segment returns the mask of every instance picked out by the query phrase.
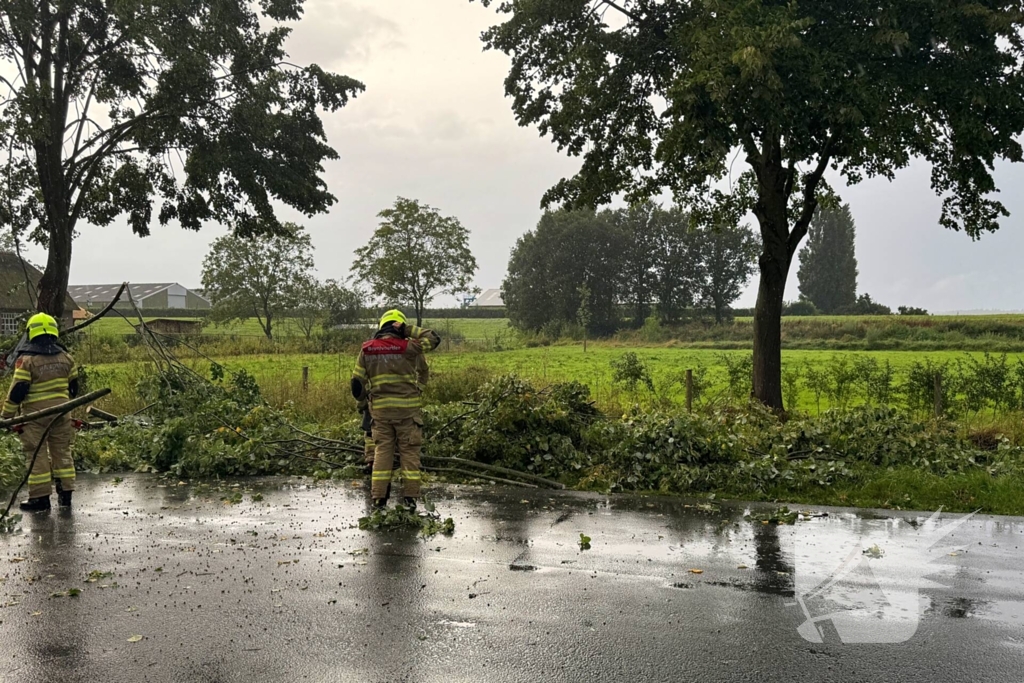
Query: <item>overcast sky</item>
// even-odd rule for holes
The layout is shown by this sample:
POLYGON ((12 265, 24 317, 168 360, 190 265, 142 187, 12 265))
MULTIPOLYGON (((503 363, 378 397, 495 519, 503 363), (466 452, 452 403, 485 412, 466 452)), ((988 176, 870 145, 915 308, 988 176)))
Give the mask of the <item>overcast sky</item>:
MULTIPOLYGON (((579 166, 532 129, 518 128, 502 90, 509 63, 504 54, 482 51, 479 33, 497 20, 493 11, 463 0, 307 0, 305 19, 297 24, 288 47, 295 62, 313 62, 364 81, 367 91, 343 110, 325 118, 330 141, 342 158, 326 167, 326 180, 339 201, 328 214, 309 219, 283 213, 284 218, 303 221, 314 239, 318 272, 323 277, 345 277, 352 262, 352 251, 366 241, 377 224, 376 214, 400 196, 416 198, 460 219, 472 234, 471 246, 480 266, 476 281, 481 288, 500 287, 510 251, 518 236, 535 226, 540 215, 539 200, 545 190, 579 166)), ((860 290, 893 307, 906 303, 938 311, 977 309, 1024 310, 1024 230, 1023 167, 1000 168, 997 175, 1005 202, 1013 214, 998 233, 976 242, 938 227, 940 200, 930 192, 928 166, 920 163, 899 174, 895 182, 875 180, 841 192, 856 217, 860 290)), ((106 228, 81 226, 72 264, 71 284, 177 281, 187 286, 199 285, 202 259, 210 242, 224 231, 214 225, 198 234, 154 225, 152 237, 139 239, 122 223, 106 228)), ((754 305, 756 278, 737 305, 754 305)), ((796 299, 797 291, 794 265, 787 298, 796 299)), ((28 253, 38 263, 46 256, 36 247, 28 253)), ((444 296, 435 303, 451 304, 444 296)))

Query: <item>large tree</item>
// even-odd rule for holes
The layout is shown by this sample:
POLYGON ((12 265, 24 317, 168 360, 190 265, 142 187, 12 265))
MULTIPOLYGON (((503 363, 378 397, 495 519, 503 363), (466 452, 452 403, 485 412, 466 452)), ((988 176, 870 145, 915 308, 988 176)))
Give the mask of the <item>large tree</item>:
POLYGON ((698 280, 699 304, 714 313, 717 323, 723 323, 729 313, 730 306, 740 295, 753 274, 759 249, 757 239, 746 225, 734 226, 702 226, 695 231, 693 241, 700 246, 701 258, 700 262, 701 274, 698 280))
POLYGON ((63 312, 74 238, 80 221, 106 226, 123 214, 136 235, 147 236, 154 219, 196 231, 206 221, 229 223, 242 235, 283 232, 272 205, 275 200, 307 214, 323 211, 335 201, 320 177, 323 161, 338 156, 328 144, 318 112, 336 110, 364 87, 352 78, 328 73, 316 65, 301 67, 289 62, 283 46, 289 31, 282 23, 300 18, 303 0, 208 0, 200 3, 177 0, 4 0, 0 20, 0 217, 48 248, 48 260, 39 288, 38 308, 57 316, 63 312))
POLYGON ((826 0, 779 2, 764 0, 503 0, 496 6, 510 19, 483 34, 487 47, 508 53, 513 61, 505 86, 520 124, 535 124, 563 150, 584 157, 580 173, 555 185, 543 202, 597 207, 623 191, 630 201, 642 201, 668 188, 704 222, 733 224, 747 211, 757 218, 761 241, 759 290, 754 323, 754 396, 773 408, 782 411, 781 354, 781 310, 791 262, 823 195, 830 191, 823 178, 830 167, 848 184, 870 176, 890 177, 917 156, 931 163, 933 189, 944 197, 940 224, 976 237, 995 228, 1006 210, 994 197, 993 165, 997 159, 1022 160, 1018 136, 1024 128, 1024 51, 1021 34, 1024 18, 1019 0, 826 0), (746 169, 731 178, 732 161, 738 155, 746 169))
POLYGON ((673 323, 681 322, 699 299, 703 276, 701 246, 691 225, 690 217, 680 206, 662 211, 661 229, 656 247, 655 290, 659 318, 664 322, 673 323))
POLYGON ((213 303, 212 318, 218 322, 255 318, 268 339, 273 339, 274 323, 286 313, 294 310, 301 305, 303 296, 313 285, 313 248, 309 237, 298 225, 284 224, 280 233, 259 239, 250 239, 231 234, 215 239, 203 264, 202 282, 207 294, 213 303))
POLYGON ((399 197, 393 207, 380 212, 381 223, 368 243, 355 251, 356 260, 351 269, 370 287, 373 294, 391 304, 413 306, 418 325, 422 324, 424 310, 437 294, 444 292, 454 295, 461 292, 476 291, 471 284, 477 265, 468 243, 469 233, 456 217, 445 217, 436 209, 417 201, 399 197))
POLYGON ((618 320, 617 305, 621 297, 623 277, 622 273, 625 244, 623 233, 612 224, 607 213, 597 214, 590 210, 570 211, 561 210, 544 214, 535 229, 522 237, 512 251, 507 275, 502 287, 502 294, 510 320, 517 328, 536 331, 553 322, 567 325, 580 324, 580 311, 585 309, 587 322, 591 331, 601 333, 613 332, 618 320))
POLYGON ((291 311, 296 323, 307 340, 311 339, 318 328, 325 333, 338 326, 358 323, 364 308, 361 293, 357 290, 331 279, 322 282, 311 275, 300 278, 295 287, 296 304, 291 311))
POLYGON ((652 201, 631 205, 629 208, 602 212, 607 220, 622 232, 624 251, 622 255, 622 270, 618 278, 622 284, 621 297, 631 310, 633 327, 640 327, 650 314, 656 298, 659 260, 664 256, 661 249, 666 229, 668 213, 652 201))
POLYGON ((855 255, 855 225, 849 205, 843 205, 837 208, 820 207, 809 227, 806 246, 801 250, 798 275, 801 297, 812 302, 820 312, 831 314, 844 307, 853 306, 857 298, 857 263, 855 255))

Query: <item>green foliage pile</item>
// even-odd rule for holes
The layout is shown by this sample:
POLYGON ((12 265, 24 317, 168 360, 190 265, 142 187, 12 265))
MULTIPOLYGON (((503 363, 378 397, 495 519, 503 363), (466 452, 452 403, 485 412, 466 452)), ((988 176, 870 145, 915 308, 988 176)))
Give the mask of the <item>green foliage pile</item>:
POLYGON ((888 406, 860 407, 786 419, 758 407, 713 406, 690 414, 675 408, 630 411, 620 419, 603 418, 590 404, 587 388, 575 383, 558 384, 540 392, 522 378, 507 375, 486 386, 478 409, 460 419, 451 405, 429 411, 427 453, 434 456, 452 456, 539 474, 576 488, 606 491, 646 491, 691 495, 719 492, 738 497, 765 499, 794 495, 815 498, 864 486, 886 472, 911 472, 940 478, 979 475, 993 478, 1024 475, 1024 450, 1003 437, 982 449, 951 422, 917 419, 905 410, 888 406))
POLYGON ((799 517, 799 513, 795 511, 791 511, 788 507, 784 506, 772 510, 755 512, 745 516, 746 521, 755 521, 763 523, 761 524, 790 525, 795 524, 799 517))
POLYGON ((418 530, 423 537, 428 538, 440 533, 449 536, 453 535, 455 527, 453 519, 449 517, 442 521, 440 517, 434 510, 433 505, 427 504, 427 514, 417 514, 415 509, 400 505, 384 509, 376 509, 368 516, 360 518, 358 523, 361 530, 378 531, 387 532, 405 530, 418 530))
POLYGON ((479 406, 460 419, 458 412, 463 406, 444 406, 427 411, 427 455, 454 456, 536 474, 553 479, 563 479, 579 472, 589 465, 589 458, 584 447, 584 433, 600 415, 591 402, 589 388, 577 382, 558 384, 540 391, 517 375, 506 375, 493 380, 481 390, 479 406))
MULTIPOLYGON (((288 420, 288 411, 280 412, 266 406, 254 377, 242 370, 226 376, 221 366, 213 365, 210 382, 180 368, 145 377, 139 382, 138 391, 149 408, 145 421, 126 421, 116 428, 82 433, 76 444, 76 454, 84 468, 96 471, 133 470, 147 472, 168 472, 180 477, 212 477, 278 474, 311 474, 319 468, 314 461, 292 457, 306 447, 296 440, 296 433, 288 420)), ((356 442, 355 434, 343 429, 341 433, 356 442)))
MULTIPOLYGON (((12 433, 6 432, 0 432, 0 492, 6 491, 19 483, 24 476, 24 460, 23 451, 18 437, 12 433)), ((0 512, 4 508, 0 507, 0 512)))
POLYGON ((945 476, 977 470, 993 475, 1021 472, 1022 449, 1002 439, 994 450, 980 450, 951 424, 916 421, 904 411, 888 407, 865 407, 844 411, 828 411, 819 416, 782 420, 753 406, 743 410, 724 408, 697 413, 636 412, 619 421, 601 422, 587 433, 587 445, 596 470, 589 484, 607 490, 650 490, 670 493, 726 492, 763 498, 781 490, 796 491, 839 486, 857 486, 881 470, 903 468, 945 476))

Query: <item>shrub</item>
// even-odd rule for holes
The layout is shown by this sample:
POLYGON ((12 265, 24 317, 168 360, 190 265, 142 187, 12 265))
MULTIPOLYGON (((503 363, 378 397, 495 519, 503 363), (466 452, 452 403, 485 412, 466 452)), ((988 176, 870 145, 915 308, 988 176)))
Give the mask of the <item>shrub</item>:
POLYGON ((784 303, 782 316, 814 316, 819 314, 818 310, 812 302, 808 300, 800 300, 792 302, 784 303))

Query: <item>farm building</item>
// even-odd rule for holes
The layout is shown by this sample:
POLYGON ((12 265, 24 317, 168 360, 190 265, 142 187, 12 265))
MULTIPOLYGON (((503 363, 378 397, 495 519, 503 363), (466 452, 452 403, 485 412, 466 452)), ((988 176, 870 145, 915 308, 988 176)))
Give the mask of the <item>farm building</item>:
MULTIPOLYGON (((130 283, 129 288, 132 297, 141 309, 154 309, 167 310, 171 309, 194 310, 211 309, 211 304, 209 300, 196 292, 176 283, 130 283)), ((97 309, 107 305, 115 296, 121 285, 75 285, 68 288, 72 297, 87 309, 97 309)), ((120 308, 126 308, 130 306, 126 298, 116 306, 120 308)))
MULTIPOLYGON (((158 334, 167 335, 192 335, 199 334, 202 329, 202 325, 201 321, 160 318, 146 321, 146 326, 152 331, 158 334)), ((136 331, 141 331, 140 325, 136 325, 136 331)))
POLYGON ((475 300, 468 304, 468 307, 475 308, 503 308, 505 304, 501 295, 500 289, 487 289, 480 294, 475 300))
MULTIPOLYGON (((22 327, 29 314, 36 310, 36 287, 43 274, 39 269, 10 252, 0 252, 0 336, 16 336, 22 332, 22 327)), ((78 307, 69 295, 65 301, 65 315, 60 325, 65 329, 73 325, 72 314, 78 307)))

